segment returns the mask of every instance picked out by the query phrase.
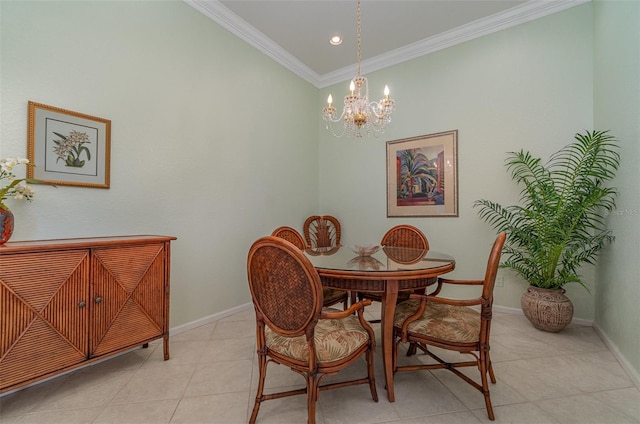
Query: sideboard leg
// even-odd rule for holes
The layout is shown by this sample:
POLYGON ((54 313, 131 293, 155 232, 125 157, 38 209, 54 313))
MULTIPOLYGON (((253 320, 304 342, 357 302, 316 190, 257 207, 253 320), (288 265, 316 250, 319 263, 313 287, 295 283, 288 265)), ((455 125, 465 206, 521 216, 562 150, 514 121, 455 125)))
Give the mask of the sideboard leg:
POLYGON ((150 344, 146 343, 142 345, 142 348, 148 348, 149 345, 150 344))
POLYGON ((170 359, 169 350, 169 336, 167 335, 165 335, 163 341, 164 356, 164 360, 168 360, 170 359))

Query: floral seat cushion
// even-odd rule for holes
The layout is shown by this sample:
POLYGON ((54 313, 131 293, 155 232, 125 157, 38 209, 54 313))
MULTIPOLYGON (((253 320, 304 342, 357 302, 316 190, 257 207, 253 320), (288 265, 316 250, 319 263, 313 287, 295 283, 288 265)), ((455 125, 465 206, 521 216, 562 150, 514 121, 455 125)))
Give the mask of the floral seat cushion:
MULTIPOLYGON (((479 342, 480 326, 481 321, 479 312, 469 307, 448 305, 434 302, 427 302, 425 310, 421 318, 409 324, 407 331, 450 342, 470 343, 479 342)), ((415 299, 411 299, 397 305, 394 321, 394 326, 400 328, 405 320, 417 311, 420 301, 415 299)))
MULTIPOLYGON (((315 328, 314 338, 318 362, 332 362, 349 356, 369 341, 369 337, 356 316, 352 315, 342 319, 320 319, 315 328)), ((282 337, 266 327, 265 332, 266 343, 268 348, 280 354, 302 361, 308 361, 309 352, 305 336, 291 337, 282 337)), ((328 311, 341 312, 335 309, 324 309, 328 311)))

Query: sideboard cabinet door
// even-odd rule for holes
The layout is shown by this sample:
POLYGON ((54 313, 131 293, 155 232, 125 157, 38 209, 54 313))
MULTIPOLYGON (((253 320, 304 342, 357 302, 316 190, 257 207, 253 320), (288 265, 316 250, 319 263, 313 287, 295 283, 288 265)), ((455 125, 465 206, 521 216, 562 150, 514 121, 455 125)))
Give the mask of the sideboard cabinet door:
POLYGON ((59 370, 81 362, 87 358, 88 320, 88 296, 89 250, 76 250, 69 252, 42 252, 0 256, 0 388, 8 386, 59 370))
POLYGON ((120 349, 124 346, 134 346, 150 339, 161 337, 164 331, 165 267, 165 253, 163 243, 114 248, 93 249, 91 263, 91 314, 90 357, 99 356, 120 349))

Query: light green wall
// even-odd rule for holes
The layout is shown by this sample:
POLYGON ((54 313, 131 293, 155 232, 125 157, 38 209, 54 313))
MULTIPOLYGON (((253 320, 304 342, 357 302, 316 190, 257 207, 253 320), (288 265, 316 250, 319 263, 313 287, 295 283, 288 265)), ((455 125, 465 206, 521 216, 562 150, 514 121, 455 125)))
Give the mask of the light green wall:
POLYGON ((620 139, 622 147, 621 167, 615 183, 619 190, 616 210, 610 216, 608 221, 616 237, 615 242, 603 254, 597 274, 595 317, 596 324, 615 345, 626 360, 640 375, 640 314, 638 310, 640 302, 640 264, 638 260, 640 249, 640 170, 640 49, 640 1, 596 1, 595 6, 595 122, 598 127, 608 129, 620 139))
POLYGON ((143 2, 19 2, 1 1, 1 127, 0 156, 26 156, 27 102, 31 100, 112 120, 111 188, 107 190, 61 186, 55 188, 38 186, 35 200, 31 204, 9 201, 16 216, 15 240, 132 234, 165 234, 178 236, 172 250, 171 327, 187 323, 250 301, 246 279, 246 255, 252 241, 285 223, 301 227, 304 217, 318 210, 318 170, 315 133, 317 124, 316 104, 317 90, 181 1, 143 2))
MULTIPOLYGON (((508 151, 524 149, 544 158, 572 140, 575 133, 593 128, 593 11, 590 3, 478 39, 368 75, 370 96, 378 99, 386 82, 397 103, 397 109, 385 134, 378 139, 351 140, 334 138, 322 128, 320 134, 320 204, 324 212, 334 214, 342 220, 345 244, 361 242, 377 242, 388 228, 399 223, 410 223, 422 229, 429 239, 431 248, 453 254, 457 261, 456 277, 474 277, 484 270, 490 246, 495 234, 488 224, 481 222, 471 204, 477 199, 486 198, 505 204, 518 203, 519 195, 503 164, 508 151), (386 141, 451 130, 458 129, 459 218, 386 218, 386 141)), ((520 296, 527 285, 505 272, 504 287, 496 287, 496 304, 520 309, 520 296)), ((569 285, 568 294, 574 303, 576 318, 594 319, 594 296, 579 286, 569 285)), ((331 92, 338 100, 346 93, 348 82, 322 90, 319 103, 331 92)), ((593 286, 593 269, 589 268, 583 274, 586 284, 593 286)))
MULTIPOLYGON (((637 41, 638 3, 605 2, 580 6, 369 75, 372 98, 388 83, 399 106, 385 135, 375 140, 337 140, 320 128, 319 112, 329 90, 339 100, 346 91, 347 83, 319 91, 180 1, 148 2, 12 2, 0 2, 0 156, 26 156, 26 101, 31 100, 113 120, 110 190, 64 187, 39 187, 33 204, 11 203, 17 218, 15 240, 126 234, 170 234, 178 237, 173 249, 171 327, 184 324, 248 302, 244 260, 250 242, 281 224, 300 226, 304 217, 317 212, 337 215, 343 223, 344 243, 377 242, 389 226, 405 221, 424 229, 434 248, 453 253, 458 260, 457 276, 474 276, 484 267, 493 232, 470 207, 475 199, 487 198, 504 203, 517 202, 518 194, 502 165, 508 151, 524 148, 544 157, 570 141, 575 133, 595 126, 607 127, 626 142, 620 178, 619 211, 633 211, 612 216, 611 224, 618 238, 601 260, 596 279, 613 282, 595 287, 595 297, 578 286, 568 288, 579 318, 594 319, 636 370, 640 369, 638 326, 638 213, 638 100, 628 88, 638 84, 638 46, 637 41), (453 129, 458 129, 459 218, 386 218, 385 141, 453 129)), ((525 285, 505 273, 503 286, 496 289, 496 304, 516 308, 525 285)), ((585 270, 587 283, 594 288, 595 272, 585 270)))

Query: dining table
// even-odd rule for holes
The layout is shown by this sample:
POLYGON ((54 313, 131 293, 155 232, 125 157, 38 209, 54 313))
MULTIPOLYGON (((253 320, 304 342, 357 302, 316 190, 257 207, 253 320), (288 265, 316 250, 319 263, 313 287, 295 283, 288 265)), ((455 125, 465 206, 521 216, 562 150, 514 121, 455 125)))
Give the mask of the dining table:
POLYGON ((333 246, 335 247, 306 249, 305 254, 317 271, 324 286, 353 292, 374 293, 381 295, 381 339, 383 364, 388 401, 395 402, 393 381, 394 377, 392 360, 393 338, 393 323, 399 292, 423 291, 430 286, 435 284, 438 276, 452 271, 455 267, 455 259, 450 255, 432 250, 406 248, 400 247, 381 246, 377 249, 373 248, 373 252, 362 253, 362 249, 351 246, 333 246))

